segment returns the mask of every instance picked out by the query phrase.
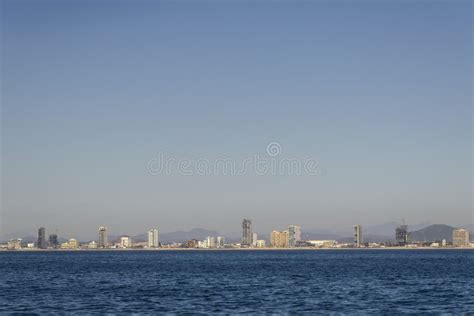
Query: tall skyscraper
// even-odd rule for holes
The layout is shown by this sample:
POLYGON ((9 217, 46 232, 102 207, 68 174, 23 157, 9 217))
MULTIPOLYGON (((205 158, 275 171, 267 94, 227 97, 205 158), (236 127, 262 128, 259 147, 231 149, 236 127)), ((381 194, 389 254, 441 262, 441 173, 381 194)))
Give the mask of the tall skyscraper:
POLYGON ((356 247, 361 247, 363 242, 362 235, 362 227, 361 225, 357 225, 355 226, 354 227, 354 243, 356 247))
POLYGON ((37 247, 40 249, 46 249, 48 248, 48 244, 46 238, 46 232, 44 227, 40 227, 42 228, 39 228, 38 233, 37 247))
POLYGON ((57 234, 50 234, 49 237, 49 246, 53 248, 58 248, 59 246, 58 238, 57 234))
POLYGON ((468 231, 464 229, 456 229, 454 230, 453 231, 453 246, 458 247, 465 247, 469 245, 469 231, 468 231))
POLYGON ((251 220, 249 219, 244 219, 242 225, 242 231, 243 229, 242 236, 242 243, 241 241, 242 246, 251 246, 253 241, 253 235, 251 225, 251 220))
POLYGON ((158 229, 150 229, 148 232, 148 248, 158 248, 159 246, 159 234, 158 229))
POLYGON ((396 243, 400 246, 404 246, 408 244, 408 226, 403 224, 400 224, 396 229, 395 235, 396 243))
POLYGON ((288 228, 288 247, 295 247, 297 243, 297 242, 301 240, 301 227, 296 225, 290 225, 288 228))
POLYGON ((107 227, 105 226, 101 226, 98 231, 99 233, 99 237, 98 248, 107 248, 108 246, 108 242, 107 227))

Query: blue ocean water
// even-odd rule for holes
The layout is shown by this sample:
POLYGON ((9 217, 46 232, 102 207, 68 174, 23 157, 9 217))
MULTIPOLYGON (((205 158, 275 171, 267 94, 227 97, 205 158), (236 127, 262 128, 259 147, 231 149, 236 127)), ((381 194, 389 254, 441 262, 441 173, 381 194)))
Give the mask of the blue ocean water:
POLYGON ((474 250, 359 250, 225 251, 94 251, 58 252, 0 252, 0 312, 67 313, 254 313, 365 313, 388 314, 408 312, 417 313, 447 312, 451 313, 474 312, 474 250))

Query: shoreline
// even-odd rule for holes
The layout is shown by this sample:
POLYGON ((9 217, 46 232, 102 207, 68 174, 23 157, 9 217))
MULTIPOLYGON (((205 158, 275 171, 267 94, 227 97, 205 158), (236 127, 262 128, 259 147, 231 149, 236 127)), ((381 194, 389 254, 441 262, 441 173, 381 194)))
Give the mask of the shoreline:
POLYGON ((357 248, 325 248, 303 247, 298 247, 296 248, 160 248, 156 249, 136 248, 112 249, 19 249, 13 250, 5 249, 1 249, 0 253, 5 252, 131 252, 135 252, 140 251, 145 252, 178 251, 208 251, 212 252, 229 251, 308 251, 353 251, 368 251, 381 250, 385 251, 396 250, 436 250, 441 251, 448 250, 474 250, 474 247, 419 247, 415 248, 411 247, 403 247, 357 248))

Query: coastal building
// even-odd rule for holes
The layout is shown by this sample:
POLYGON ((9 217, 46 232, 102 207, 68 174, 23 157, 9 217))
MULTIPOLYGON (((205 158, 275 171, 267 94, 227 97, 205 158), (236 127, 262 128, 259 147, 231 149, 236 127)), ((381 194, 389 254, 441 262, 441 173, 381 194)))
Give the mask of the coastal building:
POLYGON ((49 241, 49 247, 53 248, 55 249, 59 247, 58 235, 56 234, 50 234, 48 239, 49 241))
POLYGON ((288 228, 288 247, 296 247, 297 243, 301 240, 301 227, 296 225, 290 225, 288 228))
POLYGON ((10 239, 7 244, 7 249, 10 250, 20 250, 22 247, 21 242, 22 244, 22 239, 18 238, 14 239, 10 239))
POLYGON ((38 231, 37 247, 40 249, 46 249, 48 248, 48 244, 46 238, 46 232, 44 227, 40 227, 38 231))
POLYGON ((223 236, 218 236, 217 239, 217 248, 224 248, 225 246, 225 237, 223 236))
POLYGON ((158 229, 150 229, 148 232, 148 238, 147 247, 150 248, 158 248, 159 246, 159 234, 158 229))
POLYGON ((60 246, 61 249, 75 249, 79 248, 79 243, 77 239, 72 238, 67 241, 69 242, 62 243, 60 246))
POLYGON ((108 241, 107 227, 105 226, 101 226, 98 231, 99 233, 99 237, 98 248, 106 248, 109 246, 108 241))
POLYGON ((216 238, 211 236, 208 236, 206 239, 206 244, 207 248, 216 248, 216 238))
POLYGON ((335 246, 336 245, 336 241, 334 240, 309 240, 305 242, 307 244, 314 247, 321 248, 330 248, 335 246))
POLYGON ((396 244, 400 246, 404 246, 408 244, 408 226, 403 224, 401 224, 396 228, 395 235, 396 244))
POLYGON ((242 225, 242 241, 241 245, 247 247, 248 247, 252 245, 253 239, 252 224, 250 219, 244 219, 242 225))
POLYGON ((257 233, 253 233, 252 236, 252 246, 255 247, 256 247, 256 243, 258 239, 258 235, 257 233))
POLYGON ((132 241, 130 237, 131 236, 121 236, 119 239, 118 247, 121 248, 132 248, 132 241))
POLYGON ((457 229, 453 230, 453 246, 458 247, 465 247, 469 245, 469 232, 465 229, 457 229))
POLYGON ((288 246, 288 235, 289 237, 288 231, 278 231, 274 230, 271 234, 271 245, 272 247, 281 248, 287 248, 288 246))
POLYGON ((199 248, 199 241, 196 239, 190 239, 192 240, 188 240, 185 245, 185 248, 199 248))
POLYGON ((69 245, 70 249, 75 249, 79 248, 79 243, 77 239, 72 238, 68 240, 69 245))
POLYGON ((97 249, 98 246, 96 242, 95 241, 91 241, 88 245, 87 248, 90 249, 97 249))
POLYGON ((356 247, 361 247, 363 242, 362 235, 362 229, 361 225, 355 225, 354 228, 354 243, 356 247))
POLYGON ((266 243, 265 240, 257 240, 256 243, 256 248, 264 248, 266 247, 266 243))

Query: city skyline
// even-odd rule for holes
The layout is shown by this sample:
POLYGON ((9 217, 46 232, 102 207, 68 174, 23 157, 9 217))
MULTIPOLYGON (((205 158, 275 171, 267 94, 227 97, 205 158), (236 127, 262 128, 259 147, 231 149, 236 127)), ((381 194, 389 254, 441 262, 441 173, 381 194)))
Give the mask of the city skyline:
MULTIPOLYGON (((196 230, 201 231, 212 231, 219 235, 227 236, 233 240, 242 240, 242 231, 235 230, 227 231, 218 228, 200 227, 192 227, 188 229, 181 229, 165 231, 159 229, 160 234, 165 234, 188 233, 196 230)), ((309 226, 301 230, 305 232, 323 234, 329 234, 338 235, 341 237, 354 237, 354 224, 353 226, 334 228, 335 229, 325 227, 317 228, 309 226)), ((69 232, 63 229, 58 229, 58 227, 49 227, 52 233, 48 233, 46 239, 52 235, 58 236, 59 233, 62 238, 70 238, 75 237, 82 241, 93 240, 97 234, 97 227, 90 227, 91 234, 87 234, 83 232, 75 233, 69 232)), ((26 237, 31 238, 35 236, 38 237, 36 233, 39 227, 34 227, 31 229, 23 229, 16 232, 0 235, 0 241, 5 241, 14 238, 22 238, 26 237)), ((455 225, 448 223, 433 223, 427 222, 409 224, 410 229, 419 229, 437 224, 446 225, 460 229, 465 228, 470 230, 474 230, 474 224, 465 224, 455 225)), ((113 229, 113 238, 124 235, 131 236, 136 236, 148 234, 150 229, 145 228, 141 230, 131 231, 126 229, 122 230, 113 229)), ((376 231, 384 230, 389 232, 391 228, 382 228, 391 226, 395 227, 400 224, 396 222, 386 222, 375 225, 360 225, 364 227, 364 235, 366 227, 372 228, 376 231)), ((258 233, 259 237, 261 234, 270 236, 272 230, 282 231, 289 225, 279 225, 269 229, 259 229, 253 233, 258 233)), ((379 235, 387 236, 392 235, 389 233, 379 235)), ((111 230, 107 228, 108 233, 111 230)))
POLYGON ((148 230, 144 237, 134 237, 127 235, 119 235, 109 238, 109 231, 107 226, 99 226, 98 231, 98 241, 92 240, 86 242, 73 238, 66 239, 58 237, 57 231, 46 239, 46 228, 41 226, 38 230, 38 237, 35 243, 21 238, 12 238, 5 244, 0 244, 0 250, 30 250, 34 249, 45 250, 76 250, 81 249, 85 250, 108 249, 143 249, 156 250, 160 248, 183 249, 272 249, 351 248, 379 248, 391 247, 414 248, 427 247, 431 248, 462 247, 469 248, 474 246, 471 242, 469 229, 455 228, 444 225, 450 232, 441 232, 438 225, 431 225, 425 229, 431 229, 431 233, 425 232, 420 236, 420 231, 409 232, 407 224, 403 221, 396 226, 393 238, 380 237, 385 239, 365 241, 363 237, 362 226, 358 224, 354 226, 354 238, 349 240, 323 239, 315 239, 307 235, 302 235, 301 226, 292 224, 285 230, 273 230, 269 236, 259 238, 258 234, 252 231, 252 220, 247 218, 242 220, 242 236, 240 241, 231 240, 227 243, 227 237, 215 233, 207 236, 203 239, 192 235, 191 239, 160 242, 159 229, 155 228, 148 230), (435 230, 432 226, 438 226, 435 230))
MULTIPOLYGON (((274 244, 274 233, 278 241, 279 234, 285 234, 285 245, 289 247, 295 247, 299 240, 303 240, 302 233, 313 235, 316 234, 320 236, 328 235, 342 239, 352 239, 355 246, 359 247, 367 242, 363 239, 366 234, 372 238, 378 238, 378 241, 391 241, 401 246, 409 244, 409 235, 414 231, 421 230, 426 227, 439 226, 451 227, 456 230, 474 230, 474 225, 463 225, 451 226, 444 224, 429 224, 431 223, 417 224, 411 226, 406 223, 404 219, 397 223, 394 222, 376 226, 365 226, 358 224, 352 227, 352 238, 350 231, 334 231, 326 230, 302 229, 300 225, 291 224, 285 229, 274 228, 269 232, 253 230, 252 219, 242 219, 241 232, 226 233, 221 231, 213 231, 202 228, 195 228, 189 231, 184 231, 164 232, 165 235, 170 234, 188 234, 188 239, 198 237, 190 234, 195 234, 202 235, 205 231, 217 238, 212 244, 220 244, 219 238, 223 239, 228 238, 233 242, 237 242, 244 247, 255 247, 258 242, 262 239, 270 244, 274 244), (391 236, 394 231, 394 236, 391 236)), ((73 240, 86 241, 93 241, 97 240, 96 248, 107 248, 122 237, 135 240, 137 238, 141 241, 146 242, 147 247, 154 248, 161 242, 160 229, 156 228, 149 229, 145 232, 141 231, 133 234, 115 231, 109 237, 110 229, 108 226, 99 226, 96 232, 96 238, 91 236, 85 237, 79 237, 66 232, 65 234, 60 236, 62 240, 74 237, 73 240)), ((46 234, 46 227, 40 227, 35 242, 38 247, 44 249, 49 245, 58 245, 58 228, 54 229, 52 233, 46 234)), ((0 241, 25 238, 32 239, 29 235, 13 234, 9 236, 0 236, 0 241)), ((172 242, 183 241, 183 237, 177 237, 172 242)))

